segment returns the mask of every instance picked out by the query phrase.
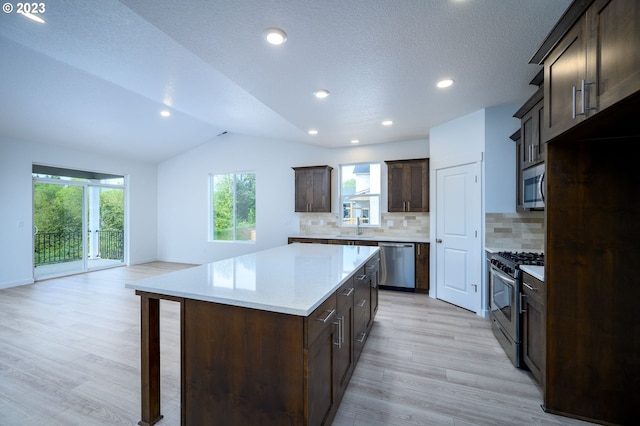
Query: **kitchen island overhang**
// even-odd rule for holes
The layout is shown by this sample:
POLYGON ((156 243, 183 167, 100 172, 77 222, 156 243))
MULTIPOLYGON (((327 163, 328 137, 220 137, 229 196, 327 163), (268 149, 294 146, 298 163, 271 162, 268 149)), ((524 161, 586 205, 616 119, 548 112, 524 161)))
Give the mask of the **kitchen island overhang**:
POLYGON ((160 420, 160 384, 159 299, 178 301, 181 307, 181 424, 199 424, 222 419, 238 424, 321 424, 333 417, 357 359, 353 344, 344 341, 344 335, 351 336, 356 344, 363 345, 376 311, 371 307, 372 291, 377 292, 377 278, 367 273, 370 265, 379 262, 379 248, 366 246, 291 244, 125 284, 141 297, 141 337, 142 425, 151 425, 160 420), (366 311, 366 328, 356 336, 354 328, 366 311), (346 365, 344 373, 334 371, 337 365, 346 365), (363 299, 354 303, 354 296, 363 299))

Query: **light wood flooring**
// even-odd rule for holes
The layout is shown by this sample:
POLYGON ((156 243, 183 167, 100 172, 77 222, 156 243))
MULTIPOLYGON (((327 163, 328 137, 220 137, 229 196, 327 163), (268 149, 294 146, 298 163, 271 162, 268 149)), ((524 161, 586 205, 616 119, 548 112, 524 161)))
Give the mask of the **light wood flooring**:
MULTIPOLYGON (((44 281, 32 285, 0 290, 0 426, 46 425, 136 425, 140 418, 140 320, 139 297, 123 286, 125 282, 184 268, 191 265, 155 262, 148 264, 117 268, 44 281)), ((588 423, 544 413, 541 408, 541 393, 527 373, 512 366, 491 332, 489 320, 425 295, 381 290, 379 312, 333 425, 584 425, 588 423)), ((180 425, 179 352, 179 311, 177 302, 161 301, 161 410, 164 416, 159 425, 180 425)))

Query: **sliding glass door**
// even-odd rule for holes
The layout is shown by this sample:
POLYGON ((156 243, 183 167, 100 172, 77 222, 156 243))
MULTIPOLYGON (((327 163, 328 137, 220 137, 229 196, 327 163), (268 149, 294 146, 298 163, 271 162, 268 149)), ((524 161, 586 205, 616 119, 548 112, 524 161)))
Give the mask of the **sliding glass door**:
POLYGON ((105 175, 98 176, 94 173, 67 170, 65 176, 37 173, 40 169, 34 165, 33 185, 34 215, 34 279, 40 279, 123 265, 125 256, 124 220, 125 216, 124 195, 124 177, 105 175))
POLYGON ((39 278, 69 274, 83 271, 85 258, 84 217, 84 186, 62 181, 58 182, 52 181, 34 181, 34 278, 39 278))

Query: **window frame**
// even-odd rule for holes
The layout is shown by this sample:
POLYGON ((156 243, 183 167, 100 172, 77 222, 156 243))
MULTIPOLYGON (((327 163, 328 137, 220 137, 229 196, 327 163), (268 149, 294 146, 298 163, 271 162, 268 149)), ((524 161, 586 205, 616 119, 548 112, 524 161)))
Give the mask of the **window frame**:
MULTIPOLYGON (((382 182, 383 178, 382 173, 382 162, 368 161, 366 162, 357 162, 341 164, 339 166, 339 224, 341 227, 354 228, 358 226, 355 220, 346 221, 344 216, 345 206, 343 201, 345 197, 358 197, 360 198, 365 197, 369 199, 369 221, 361 222, 360 227, 367 228, 380 228, 382 225, 382 182), (370 192, 363 194, 343 194, 343 181, 344 169, 347 167, 354 167, 359 165, 378 166, 379 180, 378 184, 379 192, 370 192), (377 198, 377 206, 374 208, 371 200, 377 198), (375 210, 377 210, 375 217, 375 223, 371 220, 374 216, 371 215, 372 210, 375 215, 375 210)), ((368 177, 372 178, 370 172, 368 177)), ((372 185, 370 185, 370 190, 372 185)))
POLYGON ((257 207, 257 173, 254 171, 235 171, 237 172, 217 173, 209 173, 208 206, 208 241, 213 242, 234 243, 255 244, 257 241, 257 229, 256 231, 257 217, 256 213, 257 207), (233 180, 232 188, 233 190, 233 210, 232 217, 233 239, 216 239, 215 208, 215 179, 220 176, 231 176, 233 180), (241 175, 254 175, 254 203, 253 207, 254 211, 254 217, 253 230, 250 231, 252 238, 246 239, 238 239, 237 195, 237 178, 241 175))

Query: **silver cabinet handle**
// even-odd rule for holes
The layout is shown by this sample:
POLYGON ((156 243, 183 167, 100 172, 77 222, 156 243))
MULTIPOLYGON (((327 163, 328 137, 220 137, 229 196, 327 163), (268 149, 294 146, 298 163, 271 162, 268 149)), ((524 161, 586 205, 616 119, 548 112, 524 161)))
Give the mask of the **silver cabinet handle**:
POLYGON ((366 332, 361 332, 356 340, 359 343, 363 343, 366 337, 366 332))
POLYGON ((336 312, 335 309, 333 309, 329 311, 327 310, 323 311, 323 313, 327 313, 328 314, 324 317, 326 318, 321 318, 320 316, 315 318, 317 321, 320 321, 326 324, 335 313, 336 312))
POLYGON ((537 291, 539 290, 536 288, 531 286, 527 283, 523 281, 523 286, 532 291, 538 292, 537 291))
POLYGON ((584 80, 581 80, 581 93, 582 111, 581 115, 585 115, 585 111, 588 110, 592 110, 597 108, 587 107, 586 108, 585 103, 586 93, 585 86, 593 84, 593 82, 589 82, 584 80))
POLYGON ((577 116, 576 111, 576 93, 579 89, 578 90, 576 86, 572 86, 572 117, 574 120, 577 116))
POLYGON ((527 296, 521 293, 520 294, 520 313, 526 313, 526 309, 523 309, 524 305, 523 297, 524 298, 527 296))
POLYGON ((364 307, 364 306, 366 303, 366 299, 361 299, 363 300, 358 301, 355 305, 360 308, 364 307))
POLYGON ((349 288, 344 290, 339 294, 342 296, 349 297, 353 293, 354 289, 355 288, 349 288))
POLYGON ((411 210, 410 205, 410 201, 407 201, 407 210, 405 211, 409 211, 411 210))
POLYGON ((333 322, 333 324, 338 326, 338 335, 337 340, 334 340, 334 345, 341 349, 344 341, 344 333, 343 329, 344 325, 344 316, 342 316, 335 319, 337 320, 333 322))
POLYGON ((357 276, 356 279, 361 281, 365 279, 366 278, 366 274, 362 274, 364 275, 357 276))

